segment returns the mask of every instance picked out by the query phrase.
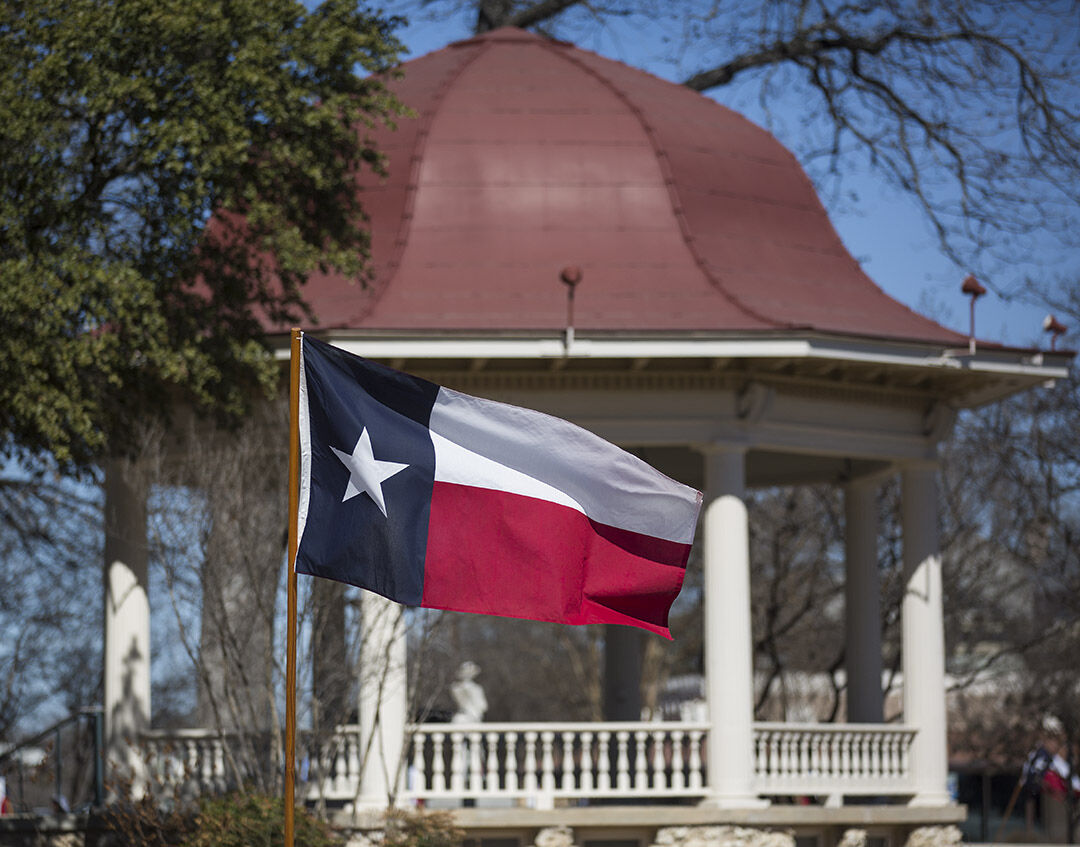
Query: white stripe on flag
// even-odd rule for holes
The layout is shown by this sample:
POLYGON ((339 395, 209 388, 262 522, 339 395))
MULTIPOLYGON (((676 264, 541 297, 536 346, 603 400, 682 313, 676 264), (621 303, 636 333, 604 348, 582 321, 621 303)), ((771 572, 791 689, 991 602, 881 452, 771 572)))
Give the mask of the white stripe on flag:
MULTIPOLYGON (((299 543, 303 536, 309 507, 310 495, 311 460, 312 451, 311 447, 308 396, 303 338, 301 338, 299 358, 299 410, 298 418, 299 440, 299 472, 298 523, 297 542, 299 550, 299 543)), ((292 568, 296 563, 292 562, 287 565, 292 568)))
POLYGON ((436 432, 430 431, 435 453, 435 481, 489 489, 540 499, 566 506, 584 514, 584 508, 565 493, 554 487, 451 441, 436 432))
MULTIPOLYGON (((450 460, 457 483, 519 492, 512 488, 503 488, 499 481, 528 478, 560 493, 593 520, 606 525, 681 543, 690 543, 693 539, 700 495, 696 490, 670 479, 642 461, 585 429, 545 414, 440 388, 429 420, 434 442, 437 435, 465 450, 450 460), (471 464, 464 459, 469 453, 484 457, 488 462, 471 464), (495 470, 497 465, 516 473, 512 475, 495 470)), ((558 502, 552 496, 529 494, 558 502)), ((440 475, 436 456, 436 479, 440 475)))

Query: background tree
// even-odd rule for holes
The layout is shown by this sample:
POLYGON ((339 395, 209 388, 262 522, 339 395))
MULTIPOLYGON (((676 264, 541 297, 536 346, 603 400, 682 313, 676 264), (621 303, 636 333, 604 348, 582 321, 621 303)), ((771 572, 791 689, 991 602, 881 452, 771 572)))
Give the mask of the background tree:
POLYGON ((361 279, 369 245, 353 175, 381 165, 362 128, 391 118, 397 107, 378 76, 394 62, 398 45, 391 34, 394 23, 344 0, 328 0, 310 11, 295 0, 13 0, 0 10, 0 341, 0 434, 3 453, 49 451, 62 466, 85 465, 104 452, 126 450, 135 421, 163 413, 178 398, 233 422, 248 409, 253 387, 276 388, 275 371, 261 340, 265 323, 282 324, 303 315, 302 284, 308 272, 331 267, 361 279))
MULTIPOLYGON (((966 589, 979 599, 965 603, 966 615, 954 617, 947 637, 954 648, 953 668, 960 683, 973 683, 960 702, 952 732, 954 747, 984 758, 1019 764, 1036 744, 1054 744, 1075 774, 1080 762, 1080 683, 1076 670, 1076 656, 1080 654, 1080 452, 1075 435, 1080 428, 1080 377, 1075 374, 1051 387, 1027 393, 968 417, 946 458, 946 477, 952 476, 953 500, 967 498, 963 508, 950 508, 951 520, 965 524, 967 554, 981 559, 966 589)), ((1080 284, 1068 283, 1042 293, 1065 322, 1075 327, 1080 319, 1080 284)), ((1066 793, 1065 802, 1070 834, 1080 825, 1080 809, 1073 794, 1066 793)), ((947 551, 946 565, 957 565, 966 548, 947 551)))
MULTIPOLYGON (((400 110, 381 82, 400 47, 391 34, 397 23, 346 0, 328 0, 313 9, 293 0, 76 1, 16 0, 0 9, 0 382, 0 497, 5 521, 0 528, 0 665, 0 740, 23 734, 61 709, 70 711, 100 703, 100 640, 100 603, 99 570, 102 520, 96 460, 139 452, 144 474, 156 469, 151 507, 157 538, 151 578, 179 611, 178 641, 155 637, 154 651, 165 674, 155 674, 155 719, 161 725, 184 724, 200 702, 209 727, 270 726, 274 711, 272 645, 276 593, 283 557, 281 501, 285 490, 259 444, 285 444, 280 426, 268 437, 259 395, 277 393, 280 374, 263 341, 264 330, 306 316, 301 287, 310 271, 337 269, 363 283, 369 243, 354 177, 382 164, 364 129, 391 120, 400 110), (181 475, 161 425, 180 407, 244 429, 248 443, 203 428, 187 447, 202 449, 181 475), (163 541, 162 521, 182 510, 189 519, 176 535, 163 541), (194 697, 191 669, 175 662, 180 644, 191 652, 201 687, 194 697), (60 475, 79 470, 82 484, 60 475)), ((235 770, 258 776, 274 771, 263 740, 230 751, 235 770)))
POLYGON ((149 528, 151 567, 158 576, 154 600, 155 624, 169 634, 157 641, 170 646, 169 654, 159 656, 161 666, 154 692, 154 724, 159 727, 192 726, 217 729, 230 737, 227 753, 231 776, 241 775, 265 791, 275 783, 281 747, 277 694, 283 679, 273 634, 280 610, 278 598, 285 554, 287 447, 287 413, 283 397, 258 405, 237 431, 225 431, 190 418, 186 428, 155 429, 142 441, 142 465, 155 484, 150 501, 149 528))
POLYGON ((100 699, 100 673, 94 674, 92 669, 100 666, 92 644, 69 635, 86 630, 100 613, 98 605, 85 603, 86 596, 96 596, 100 590, 96 571, 84 568, 86 558, 100 551, 100 502, 95 488, 77 485, 49 470, 39 469, 37 473, 8 474, 0 480, 0 719, 0 746, 31 729, 20 722, 40 707, 52 717, 88 706, 100 699))

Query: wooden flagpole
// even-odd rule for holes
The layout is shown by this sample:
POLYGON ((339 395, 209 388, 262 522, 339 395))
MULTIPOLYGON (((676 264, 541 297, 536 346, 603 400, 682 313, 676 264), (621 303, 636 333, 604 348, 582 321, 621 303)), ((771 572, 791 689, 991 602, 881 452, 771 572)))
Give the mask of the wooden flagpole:
POLYGON ((297 585, 295 562, 298 545, 299 469, 299 390, 302 331, 294 327, 291 332, 290 387, 289 480, 289 518, 287 574, 287 634, 284 780, 285 801, 284 807, 284 847, 294 847, 295 770, 296 722, 297 585))

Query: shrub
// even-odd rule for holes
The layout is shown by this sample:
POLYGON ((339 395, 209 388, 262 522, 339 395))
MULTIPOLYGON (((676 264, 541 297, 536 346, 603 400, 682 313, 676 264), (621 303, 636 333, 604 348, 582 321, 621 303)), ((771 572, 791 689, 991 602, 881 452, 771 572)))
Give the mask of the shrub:
POLYGON ((381 847, 458 847, 463 842, 464 832, 456 826, 452 813, 445 811, 409 811, 401 809, 389 809, 385 817, 385 826, 381 847))
POLYGON ((108 786, 115 799, 101 812, 100 822, 101 838, 100 844, 121 847, 177 847, 192 829, 195 816, 192 804, 184 800, 179 787, 166 792, 160 784, 152 782, 139 791, 135 791, 130 777, 122 776, 108 786))
MULTIPOLYGON (((233 793, 202 799, 191 833, 182 842, 183 847, 276 847, 284 844, 284 802, 282 798, 255 793, 233 793)), ((302 807, 297 807, 294 818, 296 847, 337 847, 344 842, 330 827, 302 807)))

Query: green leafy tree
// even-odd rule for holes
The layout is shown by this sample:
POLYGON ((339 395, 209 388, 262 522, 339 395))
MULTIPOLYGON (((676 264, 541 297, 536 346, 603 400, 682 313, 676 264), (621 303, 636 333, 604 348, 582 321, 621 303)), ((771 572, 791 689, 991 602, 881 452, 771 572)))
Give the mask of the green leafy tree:
POLYGON ((391 31, 397 24, 345 0, 328 0, 310 11, 294 0, 12 0, 0 7, 0 435, 6 455, 49 452, 66 468, 85 466, 104 453, 127 449, 134 422, 180 399, 226 420, 239 420, 256 388, 272 386, 276 372, 261 339, 264 330, 305 316, 301 286, 310 272, 333 269, 362 280, 369 244, 354 177, 381 162, 362 128, 393 119, 399 107, 380 81, 400 49, 391 31))

